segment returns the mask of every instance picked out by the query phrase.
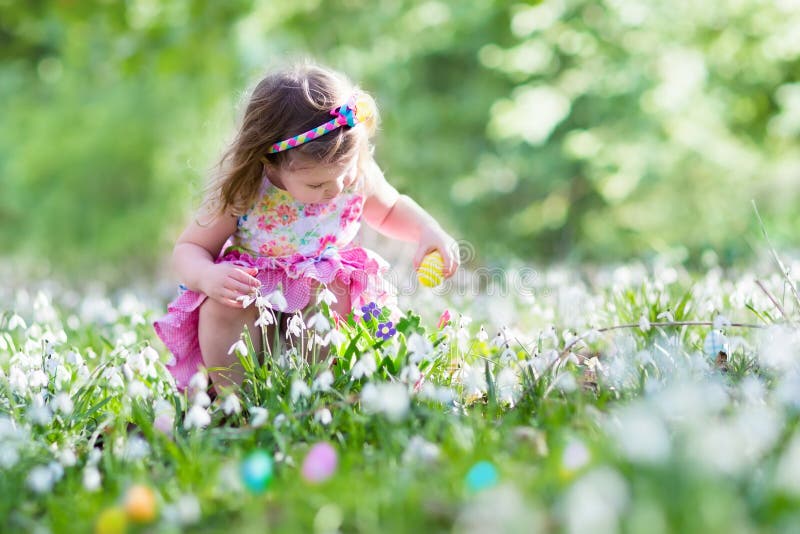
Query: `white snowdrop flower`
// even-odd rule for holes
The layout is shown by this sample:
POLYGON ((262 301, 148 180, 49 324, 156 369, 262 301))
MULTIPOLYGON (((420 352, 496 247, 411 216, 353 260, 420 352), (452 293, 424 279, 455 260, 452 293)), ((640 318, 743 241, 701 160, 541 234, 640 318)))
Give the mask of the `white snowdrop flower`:
POLYGON ((343 343, 347 341, 346 337, 340 330, 333 328, 327 335, 328 341, 335 346, 339 346, 343 343))
POLYGON ((133 371, 126 361, 126 362, 121 365, 120 367, 122 371, 122 373, 127 381, 129 381, 133 380, 135 376, 133 371))
POLYGON ((23 396, 27 394, 29 388, 27 375, 17 366, 11 366, 8 379, 12 390, 17 393, 23 396))
POLYGON ((488 340, 488 335, 486 331, 483 326, 482 324, 480 328, 480 329, 476 335, 476 339, 481 342, 484 342, 488 340))
POLYGON ((295 403, 301 398, 306 398, 310 396, 311 391, 307 384, 302 380, 298 379, 294 379, 291 384, 290 391, 291 402, 295 403))
POLYGON ((330 341, 329 334, 330 332, 323 337, 320 336, 316 331, 313 338, 313 342, 315 346, 320 346, 325 347, 329 345, 330 341))
POLYGON ((427 338, 415 332, 410 335, 407 341, 407 348, 410 362, 415 364, 430 358, 434 350, 432 342, 427 338))
POLYGON ((560 391, 564 393, 570 393, 576 390, 578 386, 577 380, 574 375, 570 372, 565 371, 558 373, 554 380, 554 387, 560 391))
POLYGON ((469 316, 465 315, 461 315, 459 321, 459 327, 461 328, 465 328, 471 324, 473 319, 469 316))
POLYGON ((672 322, 674 322, 674 317, 671 311, 669 310, 665 310, 657 315, 656 319, 659 321, 672 322))
POLYGON ((314 420, 325 426, 329 425, 332 421, 332 415, 329 409, 325 408, 316 411, 314 416, 314 420))
POLYGON ((49 466, 35 466, 28 474, 26 481, 29 488, 36 493, 42 494, 50 492, 55 482, 53 474, 49 466))
POLYGON ((198 406, 202 408, 207 408, 211 404, 211 400, 209 396, 205 390, 200 390, 195 393, 192 398, 192 402, 194 406, 198 406))
POLYGON ((415 384, 419 381, 422 375, 420 371, 416 365, 412 363, 408 365, 403 367, 400 374, 399 379, 402 382, 413 386, 415 384))
POLYGON ((257 298, 256 292, 252 292, 245 295, 240 295, 236 297, 236 300, 241 302, 242 308, 246 308, 250 306, 257 298))
POLYGON ((581 337, 589 343, 594 343, 598 341, 601 337, 601 333, 597 329, 592 328, 581 335, 581 337))
POLYGON ((82 483, 85 490, 89 492, 96 492, 101 488, 102 482, 102 478, 98 469, 93 465, 88 465, 83 469, 82 478, 82 483))
POLYGON ((334 376, 330 370, 325 370, 316 377, 312 384, 312 391, 329 391, 334 382, 334 376))
POLYGON ((90 465, 97 466, 102 457, 102 450, 96 448, 92 448, 87 455, 86 465, 90 465))
POLYGON ((267 409, 262 407, 256 406, 249 407, 250 419, 250 426, 254 428, 258 428, 263 426, 266 424, 268 417, 268 413, 267 409))
POLYGON ((206 391, 208 388, 208 379, 206 375, 203 371, 198 371, 191 377, 188 385, 190 389, 206 391))
POLYGON ((153 347, 149 345, 142 349, 141 353, 144 358, 147 362, 152 363, 156 362, 160 360, 159 354, 153 347))
POLYGON ((317 302, 318 306, 321 302, 324 302, 330 306, 332 304, 337 302, 337 298, 336 298, 335 294, 326 287, 324 287, 319 293, 317 298, 317 302))
POLYGON ((201 517, 201 508, 198 500, 194 495, 186 494, 181 496, 173 503, 165 505, 162 510, 162 515, 165 521, 168 523, 180 526, 187 526, 197 523, 201 517))
POLYGON ((280 289, 276 289, 267 295, 266 294, 265 300, 268 306, 272 308, 280 311, 284 310, 289 306, 281 290, 280 289))
POLYGON ((103 374, 106 376, 106 383, 110 389, 124 389, 124 382, 118 367, 112 366, 106 369, 103 374))
POLYGON ((646 315, 643 314, 640 318, 639 323, 639 327, 641 331, 646 332, 650 330, 651 326, 651 324, 649 320, 646 315))
POLYGON ((504 335, 502 331, 498 331, 498 333, 491 339, 490 346, 495 348, 499 348, 507 344, 507 339, 505 335, 504 335))
POLYGON ((286 335, 287 339, 290 335, 292 336, 299 337, 306 326, 303 321, 301 314, 298 312, 293 314, 287 326, 286 335))
POLYGON ((713 329, 723 329, 731 327, 731 321, 724 315, 719 314, 714 318, 713 325, 713 329))
POLYGON ((19 453, 16 446, 9 443, 0 442, 0 468, 8 469, 16 465, 19 460, 19 453))
POLYGON ((135 399, 139 398, 141 399, 145 399, 149 397, 151 392, 145 384, 139 380, 135 379, 128 383, 127 391, 129 396, 135 399))
POLYGON ((195 428, 199 429, 208 426, 210 423, 210 416, 206 409, 196 404, 194 404, 190 409, 186 416, 184 423, 184 428, 187 429, 195 428))
POLYGON ((135 352, 130 354, 127 360, 128 365, 135 371, 142 375, 146 368, 147 362, 144 356, 141 352, 135 352))
POLYGON ((69 448, 65 448, 58 451, 58 460, 62 466, 67 467, 71 467, 77 464, 77 457, 73 449, 69 448))
POLYGON ((229 393, 225 398, 222 404, 222 409, 225 414, 229 416, 233 414, 239 414, 241 411, 241 405, 240 401, 238 397, 235 393, 229 393))
POLYGON ((50 470, 54 484, 63 478, 64 470, 63 466, 57 461, 53 460, 45 466, 50 470))
POLYGON ((276 323, 276 316, 271 308, 263 307, 259 307, 259 316, 254 324, 258 327, 265 328, 276 323))
POLYGON ((18 328, 24 330, 28 328, 23 318, 16 314, 13 314, 9 320, 7 327, 8 331, 12 331, 18 328))
POLYGON ((135 435, 130 438, 125 445, 123 455, 126 460, 131 461, 136 461, 146 457, 150 454, 150 447, 147 441, 140 436, 135 435))
POLYGON ((562 512, 564 522, 568 532, 573 533, 591 532, 596 533, 616 533, 619 528, 619 517, 629 502, 629 492, 625 480, 614 470, 608 467, 600 467, 588 473, 573 484, 564 497, 562 512))
POLYGON ((590 453, 582 441, 576 439, 572 439, 565 448, 562 455, 562 464, 565 469, 572 471, 577 470, 588 464, 590 457, 590 453))
POLYGON ((49 383, 49 379, 45 373, 41 370, 36 369, 28 375, 28 383, 31 388, 42 388, 46 387, 49 383))
POLYGON ((481 395, 487 391, 488 386, 486 380, 485 370, 483 366, 466 364, 462 370, 463 382, 466 395, 481 395))
POLYGON ((419 436, 412 436, 407 445, 402 457, 403 463, 412 463, 426 465, 434 464, 439 458, 441 454, 440 448, 434 443, 430 442, 419 436))
POLYGON ((309 320, 307 324, 308 328, 312 328, 321 333, 327 332, 331 327, 329 321, 321 311, 316 312, 309 320))
POLYGON ((248 353, 248 349, 245 343, 242 339, 238 339, 234 344, 232 344, 228 351, 228 355, 230 355, 234 352, 241 356, 246 356, 248 353))
POLYGON ((56 389, 61 390, 66 389, 65 385, 66 386, 71 383, 72 379, 72 375, 65 365, 61 365, 56 369, 56 373, 54 378, 54 382, 56 389))
POLYGON ((45 403, 40 394, 33 397, 33 403, 28 407, 27 416, 31 423, 44 427, 50 424, 52 420, 52 413, 49 407, 45 403))
POLYGON ((647 464, 657 464, 667 461, 671 448, 668 430, 657 414, 640 403, 620 408, 608 421, 609 425, 608 431, 616 441, 618 449, 632 462, 647 464))
POLYGON ((468 330, 464 327, 462 327, 457 330, 456 335, 456 340, 459 351, 466 352, 469 348, 469 344, 470 338, 468 330))
POLYGON ((371 353, 364 353, 351 370, 351 379, 357 380, 363 377, 371 377, 373 373, 377 370, 377 364, 374 355, 371 353))
POLYGON ((499 358, 501 364, 506 366, 510 365, 514 362, 517 362, 518 358, 517 353, 507 345, 506 345, 504 349, 499 358))
POLYGON ((361 397, 361 404, 366 413, 383 413, 390 421, 397 422, 403 419, 408 411, 410 402, 408 391, 405 385, 398 383, 382 383, 376 386, 370 382, 362 388, 361 397))
POLYGON ((273 426, 277 429, 287 421, 287 417, 285 414, 281 413, 276 416, 273 421, 273 426))
POLYGON ((54 411, 62 413, 64 415, 70 415, 72 412, 74 407, 73 402, 70 396, 66 393, 62 391, 62 392, 57 393, 51 402, 51 405, 54 411))
POLYGON ((498 374, 496 378, 497 397, 502 402, 507 403, 513 406, 518 395, 519 377, 511 368, 505 366, 498 374))

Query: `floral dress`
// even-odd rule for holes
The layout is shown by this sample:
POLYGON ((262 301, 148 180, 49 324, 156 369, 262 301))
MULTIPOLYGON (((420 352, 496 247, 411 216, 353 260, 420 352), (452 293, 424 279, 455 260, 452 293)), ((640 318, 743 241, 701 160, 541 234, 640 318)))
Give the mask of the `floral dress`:
MULTIPOLYGON (((396 309, 396 290, 386 278, 389 264, 376 253, 357 244, 364 203, 364 179, 363 174, 328 203, 301 203, 276 186, 264 175, 258 200, 247 213, 239 217, 236 229, 215 263, 226 262, 258 270, 256 277, 261 283, 260 291, 264 295, 280 288, 288 305, 281 311, 290 313, 307 307, 317 285, 328 285, 335 281, 349 289, 351 307, 355 308, 374 302, 396 309)), ((208 296, 185 288, 169 305, 167 314, 154 322, 155 330, 174 357, 167 365, 180 389, 185 389, 191 377, 203 363, 198 338, 199 307, 208 296)))

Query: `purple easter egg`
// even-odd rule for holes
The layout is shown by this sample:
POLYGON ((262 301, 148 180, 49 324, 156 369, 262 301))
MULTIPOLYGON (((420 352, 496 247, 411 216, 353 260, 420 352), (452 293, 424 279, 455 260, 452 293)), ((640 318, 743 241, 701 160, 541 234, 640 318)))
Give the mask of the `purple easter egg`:
POLYGON ((337 453, 333 446, 326 442, 320 442, 311 447, 303 462, 302 469, 302 475, 308 482, 317 483, 323 482, 332 476, 336 469, 338 461, 337 453))

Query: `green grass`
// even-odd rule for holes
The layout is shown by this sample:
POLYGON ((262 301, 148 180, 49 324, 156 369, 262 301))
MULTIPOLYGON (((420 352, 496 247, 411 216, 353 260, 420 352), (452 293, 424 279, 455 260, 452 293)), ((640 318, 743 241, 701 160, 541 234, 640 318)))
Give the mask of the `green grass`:
MULTIPOLYGON (((223 414, 224 394, 207 408, 211 423, 204 428, 185 428, 186 413, 195 397, 176 392, 162 362, 168 357, 149 326, 161 310, 114 305, 110 322, 91 314, 90 300, 67 303, 46 292, 32 299, 18 292, 0 318, 0 531, 91 532, 102 510, 122 504, 131 484, 145 484, 156 490, 159 517, 150 525, 129 525, 129 532, 220 531, 332 532, 579 531, 671 532, 790 531, 800 518, 800 466, 798 332, 773 323, 771 303, 742 275, 697 277, 682 273, 665 281, 655 272, 621 287, 612 274, 583 286, 561 281, 533 304, 511 297, 503 304, 514 307, 515 324, 494 325, 487 306, 478 303, 455 310, 449 327, 437 329, 436 318, 446 302, 427 303, 422 317, 410 309, 388 341, 376 337, 376 322, 350 320, 339 328, 344 337, 328 358, 311 365, 298 355, 283 367, 269 359, 261 366, 252 350, 241 359, 249 373, 238 396, 242 412, 223 414), (275 458, 275 476, 264 494, 248 493, 238 475, 242 457, 260 447, 275 458), (301 465, 311 444, 329 441, 338 453, 338 467, 330 480, 312 485, 301 476, 301 465), (725 369, 701 352, 710 326, 672 326, 673 322, 710 322, 720 321, 732 346, 725 369), (498 483, 482 489, 468 487, 467 472, 479 461, 489 461, 498 472, 498 483), (419 362, 422 383, 410 366, 409 344, 428 341, 434 350, 419 362), (353 379, 353 369, 362 358, 374 359, 373 375, 353 379), (329 391, 313 391, 314 380, 329 369, 334 381, 329 391), (174 417, 171 434, 162 433, 153 423, 162 412, 174 417), (54 474, 36 488, 36 468, 49 465, 54 474), (84 479, 94 465, 103 479, 96 490, 84 479), (265 424, 254 427, 252 406, 267 409, 265 424), (508 346, 492 343, 499 327, 507 326, 508 346), (72 400, 71 410, 57 411, 59 391, 72 400), (293 400, 293 383, 313 390, 293 400), (326 408, 332 416, 328 423, 317 416, 326 408), (726 326, 730 322, 766 328, 726 326), (583 304, 576 309, 563 295, 583 304), (482 324, 489 339, 477 336, 482 324)), ((780 278, 768 282, 777 295, 780 278)))

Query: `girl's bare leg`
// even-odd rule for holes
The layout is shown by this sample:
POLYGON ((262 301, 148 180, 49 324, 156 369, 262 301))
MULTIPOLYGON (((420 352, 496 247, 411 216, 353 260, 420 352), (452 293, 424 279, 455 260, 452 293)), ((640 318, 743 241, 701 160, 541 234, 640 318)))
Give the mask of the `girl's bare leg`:
MULTIPOLYGON (((255 326, 258 315, 258 309, 253 305, 243 309, 238 309, 227 306, 208 298, 201 304, 199 311, 198 337, 204 365, 209 369, 219 367, 224 369, 209 371, 209 377, 217 392, 222 388, 239 388, 243 382, 244 372, 236 353, 228 354, 231 346, 240 339, 244 327, 246 326, 257 354, 261 354, 262 344, 262 336, 260 328, 255 326)), ((272 334, 268 331, 268 340, 272 334)))

